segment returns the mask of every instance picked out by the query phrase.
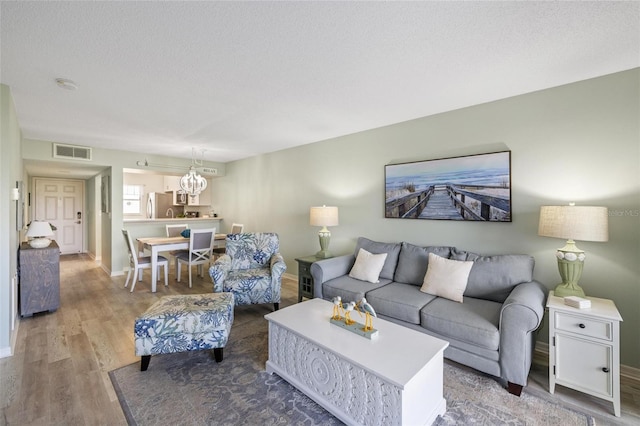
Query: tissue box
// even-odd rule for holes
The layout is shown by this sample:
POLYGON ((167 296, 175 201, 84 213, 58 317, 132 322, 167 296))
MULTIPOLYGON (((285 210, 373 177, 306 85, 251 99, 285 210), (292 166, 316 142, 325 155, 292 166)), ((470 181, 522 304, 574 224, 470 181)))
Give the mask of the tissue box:
POLYGON ((564 297, 564 303, 569 306, 580 309, 590 308, 591 306, 591 302, 589 299, 583 298, 576 296, 566 296, 568 297, 564 297))

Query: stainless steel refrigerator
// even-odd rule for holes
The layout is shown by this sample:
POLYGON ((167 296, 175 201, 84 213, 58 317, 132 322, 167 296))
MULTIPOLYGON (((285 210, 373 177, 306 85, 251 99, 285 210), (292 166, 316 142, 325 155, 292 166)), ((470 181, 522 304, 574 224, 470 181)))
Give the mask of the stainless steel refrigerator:
POLYGON ((158 192, 153 192, 148 194, 147 203, 147 218, 153 219, 154 218, 169 218, 173 217, 177 214, 176 210, 177 206, 173 206, 171 194, 167 194, 158 192))

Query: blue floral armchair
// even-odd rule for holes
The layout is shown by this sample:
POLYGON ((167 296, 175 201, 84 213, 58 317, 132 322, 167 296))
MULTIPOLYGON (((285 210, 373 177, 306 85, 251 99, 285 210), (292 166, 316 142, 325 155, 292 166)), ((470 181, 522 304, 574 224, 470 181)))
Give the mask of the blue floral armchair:
POLYGON ((235 297, 235 305, 274 303, 274 309, 278 311, 281 294, 281 282, 282 276, 286 269, 286 265, 282 256, 279 252, 279 244, 278 235, 274 233, 240 233, 238 234, 228 234, 226 240, 226 253, 218 258, 209 269, 209 274, 213 280, 213 292, 232 292, 235 297))

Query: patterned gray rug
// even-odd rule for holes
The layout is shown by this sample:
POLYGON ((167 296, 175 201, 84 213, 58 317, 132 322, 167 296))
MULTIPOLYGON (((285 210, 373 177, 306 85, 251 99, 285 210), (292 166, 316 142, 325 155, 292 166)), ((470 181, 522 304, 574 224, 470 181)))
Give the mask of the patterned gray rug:
MULTIPOLYGON (((270 375, 264 370, 268 355, 267 320, 242 318, 242 312, 237 312, 228 345, 225 349, 223 362, 218 364, 213 360, 213 350, 156 356, 152 357, 148 371, 140 372, 139 362, 113 371, 109 374, 128 422, 132 425, 231 425, 242 424, 259 425, 336 425, 342 423, 321 407, 276 375, 270 375)), ((435 425, 595 425, 594 418, 567 408, 555 402, 525 393, 519 398, 509 394, 496 380, 456 364, 445 362, 444 375, 444 393, 447 403, 447 412, 436 420, 435 425)))

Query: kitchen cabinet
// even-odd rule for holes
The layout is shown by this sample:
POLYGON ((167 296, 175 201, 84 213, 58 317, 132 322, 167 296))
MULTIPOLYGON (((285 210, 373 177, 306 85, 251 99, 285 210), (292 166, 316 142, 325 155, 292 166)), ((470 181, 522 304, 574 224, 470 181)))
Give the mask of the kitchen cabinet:
POLYGON ((547 304, 549 312, 549 373, 550 393, 554 393, 556 384, 564 386, 613 402, 615 416, 620 417, 620 373, 619 350, 619 323, 622 319, 612 300, 589 297, 592 307, 583 309, 574 308, 564 304, 563 298, 557 297, 551 291, 547 304))
POLYGON ((164 177, 163 175, 164 183, 164 190, 165 192, 172 191, 181 191, 180 182, 181 176, 169 176, 165 175, 164 177))
POLYGON ((194 196, 188 195, 187 198, 187 206, 200 206, 200 195, 192 195, 194 196))
POLYGON ((24 317, 31 316, 35 313, 46 311, 52 312, 58 309, 60 302, 60 269, 59 265, 60 249, 56 242, 52 241, 48 247, 42 248, 33 248, 26 242, 21 243, 19 251, 19 296, 20 314, 24 317))

